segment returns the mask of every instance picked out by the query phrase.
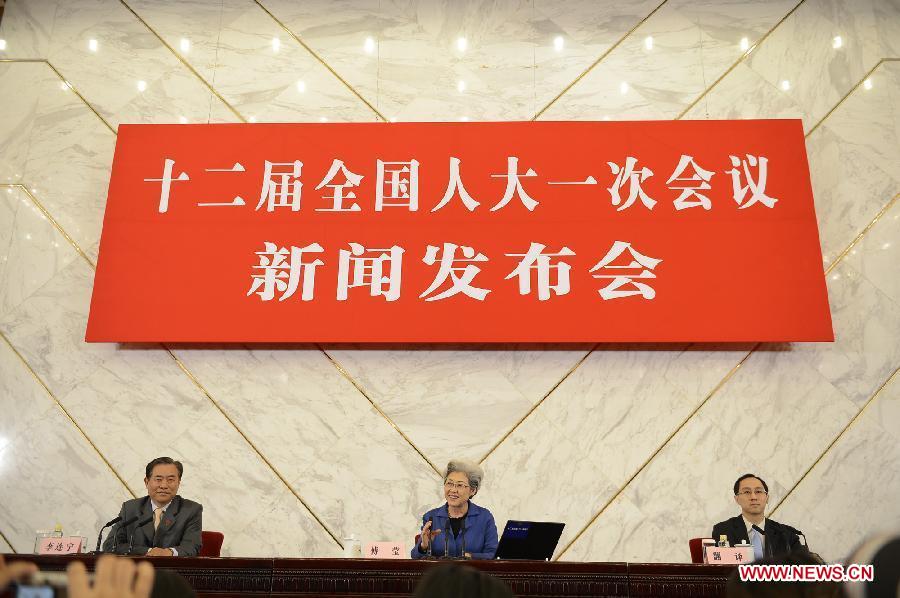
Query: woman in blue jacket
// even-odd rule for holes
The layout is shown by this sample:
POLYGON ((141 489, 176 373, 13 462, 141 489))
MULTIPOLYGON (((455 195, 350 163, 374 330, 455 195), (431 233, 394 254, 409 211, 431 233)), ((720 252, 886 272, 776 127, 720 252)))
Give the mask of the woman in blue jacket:
POLYGON ((444 495, 447 501, 443 506, 427 511, 424 516, 419 545, 412 547, 411 558, 422 558, 427 556, 481 559, 493 559, 498 545, 498 536, 495 521, 490 511, 471 502, 480 487, 484 473, 479 465, 466 461, 452 460, 448 463, 444 479, 444 495))

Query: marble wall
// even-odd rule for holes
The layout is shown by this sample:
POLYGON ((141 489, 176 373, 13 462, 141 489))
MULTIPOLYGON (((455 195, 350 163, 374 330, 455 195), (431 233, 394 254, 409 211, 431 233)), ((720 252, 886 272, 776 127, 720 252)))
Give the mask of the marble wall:
POLYGON ((900 7, 895 0, 522 1, 350 0, 10 0, 0 23, 0 515, 0 550, 30 551, 35 530, 59 524, 90 536, 126 499, 143 493, 143 465, 163 453, 186 462, 182 493, 205 503, 204 528, 225 531, 225 555, 327 556, 340 554, 342 538, 353 532, 364 540, 411 538, 422 510, 440 501, 440 469, 452 455, 481 461, 488 475, 479 499, 502 523, 509 517, 561 520, 567 523, 556 557, 567 560, 688 561, 687 538, 708 534, 712 523, 736 513, 729 489, 737 474, 756 470, 769 482, 771 515, 806 531, 811 546, 830 559, 842 557, 868 532, 900 525, 900 149, 900 7), (116 130, 120 123, 297 121, 755 118, 803 119, 836 337, 834 344, 719 346, 283 347, 179 347, 84 344, 84 333, 116 130))

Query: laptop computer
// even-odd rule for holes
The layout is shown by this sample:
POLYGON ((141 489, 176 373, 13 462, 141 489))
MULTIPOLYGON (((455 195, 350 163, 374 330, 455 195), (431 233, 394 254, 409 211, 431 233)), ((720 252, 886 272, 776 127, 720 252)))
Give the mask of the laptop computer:
POLYGON ((539 522, 508 520, 499 542, 495 558, 502 560, 549 560, 552 556, 560 538, 565 524, 554 522, 539 522))

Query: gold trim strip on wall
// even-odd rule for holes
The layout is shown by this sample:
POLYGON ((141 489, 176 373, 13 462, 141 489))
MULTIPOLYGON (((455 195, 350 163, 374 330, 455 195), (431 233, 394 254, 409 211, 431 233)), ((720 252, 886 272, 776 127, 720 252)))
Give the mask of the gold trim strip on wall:
MULTIPOLYGON (((563 555, 593 524, 612 503, 638 475, 688 422, 724 385, 736 372, 739 367, 755 352, 762 343, 757 343, 733 370, 728 373, 705 399, 640 467, 611 498, 599 510, 553 560, 559 560, 563 555)), ((849 252, 871 229, 875 224, 897 201, 900 194, 896 194, 888 203, 835 260, 824 274, 826 276, 849 252)), ((824 453, 819 458, 823 457, 824 453)))
POLYGON ((242 122, 248 122, 222 95, 218 93, 208 81, 180 54, 170 45, 166 42, 164 38, 130 7, 124 0, 120 0, 120 3, 142 24, 157 38, 162 45, 166 48, 218 99, 242 122))
MULTIPOLYGON (((786 14, 765 34, 734 64, 710 86, 690 105, 674 119, 679 119, 695 105, 729 73, 757 47, 806 1, 801 0, 786 14)), ((597 61, 570 84, 546 106, 531 119, 536 120, 550 105, 561 97, 592 69, 604 59, 620 44, 666 3, 664 2, 659 5, 602 55, 597 61)), ((484 456, 479 462, 482 463, 523 423, 550 394, 545 396, 515 424, 512 429, 503 436, 484 456)), ((577 368, 596 348, 596 344, 575 367, 577 368)), ((574 369, 568 372, 565 376, 550 392, 552 393, 566 377, 573 373, 574 369)))
POLYGON ((863 229, 839 255, 834 260, 825 271, 826 276, 831 273, 835 266, 848 254, 852 251, 852 250, 887 212, 894 206, 900 197, 900 192, 887 203, 863 229))
POLYGON ((867 408, 873 403, 883 390, 889 385, 900 370, 898 366, 893 372, 866 402, 856 414, 829 444, 819 456, 801 476, 798 480, 769 513, 770 516, 774 514, 820 462, 845 434, 860 418, 867 408))
POLYGON ((0 538, 2 538, 5 543, 9 546, 11 551, 12 551, 12 554, 18 554, 14 546, 5 535, 2 531, 1 529, 0 532, 0 538))
POLYGON ((886 62, 896 61, 899 59, 891 58, 882 58, 860 79, 858 83, 851 88, 810 130, 805 136, 807 138, 836 110, 840 107, 847 98, 856 91, 859 87, 863 85, 866 80, 873 75, 875 71, 886 62))
POLYGON ((113 474, 125 488, 134 499, 136 496, 134 492, 123 478, 107 459, 83 429, 31 366, 25 358, 16 348, 11 342, 4 332, 0 329, 0 337, 21 361, 34 379, 45 391, 51 399, 87 442, 113 474))
POLYGON ((693 418, 737 372, 761 343, 756 343, 719 382, 707 395, 682 421, 616 492, 604 503, 598 511, 563 548, 552 560, 558 561, 580 538, 596 521, 605 511, 624 491, 631 483, 670 442, 693 418))
POLYGON ((666 4, 667 0, 664 0, 622 36, 611 46, 605 51, 589 66, 533 116, 530 120, 535 121, 564 95, 604 60, 629 37, 641 26, 666 4))
POLYGON ((13 184, 0 184, 0 187, 8 187, 17 188, 24 192, 52 225, 66 240, 75 250, 80 257, 85 260, 92 269, 96 269, 96 265, 74 239, 68 235, 68 234, 57 221, 34 195, 29 189, 27 185, 19 183, 13 184))
POLYGON ((540 398, 477 462, 482 465, 494 451, 510 436, 515 432, 518 428, 555 390, 579 368, 596 349, 601 343, 595 343, 553 386, 549 391, 540 398))
POLYGON ((372 406, 385 420, 419 455, 435 472, 438 476, 442 476, 442 472, 438 468, 395 423, 368 394, 362 386, 347 372, 345 368, 332 357, 325 348, 320 345, 316 345, 319 349, 339 372, 345 378, 360 392, 372 406))
POLYGON ((334 541, 337 545, 343 549, 343 544, 325 523, 306 502, 274 465, 262 452, 242 429, 236 423, 199 380, 173 352, 167 345, 161 345, 163 350, 167 352, 183 372, 232 426, 263 462, 270 469, 312 516, 334 541))
POLYGON ((333 68, 316 52, 308 45, 304 42, 285 24, 270 11, 258 0, 254 0, 255 4, 261 9, 276 23, 297 43, 307 51, 316 60, 336 78, 354 95, 361 101, 379 118, 383 121, 388 122, 387 118, 333 68))
POLYGON ((64 77, 60 71, 51 63, 45 59, 0 59, 0 63, 42 63, 49 67, 60 80, 61 82, 65 84, 104 125, 115 135, 117 131, 106 120, 84 97, 70 81, 64 77))
POLYGON ((740 58, 719 77, 699 96, 672 120, 679 120, 708 95, 710 91, 716 87, 720 82, 738 66, 751 55, 752 52, 757 48, 782 24, 806 1, 801 0, 766 33, 761 37, 746 51, 742 54, 740 58))

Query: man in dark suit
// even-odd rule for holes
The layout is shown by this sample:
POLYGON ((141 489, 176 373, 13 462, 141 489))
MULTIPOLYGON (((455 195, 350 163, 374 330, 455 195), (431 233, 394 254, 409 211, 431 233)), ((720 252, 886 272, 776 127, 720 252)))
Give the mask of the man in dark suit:
POLYGON ((768 485, 756 474, 745 474, 736 481, 733 488, 736 503, 740 506, 742 511, 740 515, 718 523, 713 528, 711 537, 718 542, 721 536, 726 536, 730 546, 742 543, 750 543, 754 548, 754 560, 785 554, 802 545, 798 536, 792 528, 765 517, 765 509, 768 497, 768 485), (754 526, 762 531, 755 530, 754 526))
POLYGON ((124 522, 138 516, 137 520, 125 527, 117 526, 115 533, 110 535, 104 543, 103 550, 107 552, 113 551, 113 544, 117 543, 119 552, 127 548, 134 533, 132 554, 152 556, 198 556, 201 547, 202 505, 183 498, 177 494, 183 472, 183 464, 168 457, 160 457, 147 464, 144 482, 149 496, 125 501, 119 514, 124 522), (141 527, 137 525, 143 521, 147 521, 141 527))

